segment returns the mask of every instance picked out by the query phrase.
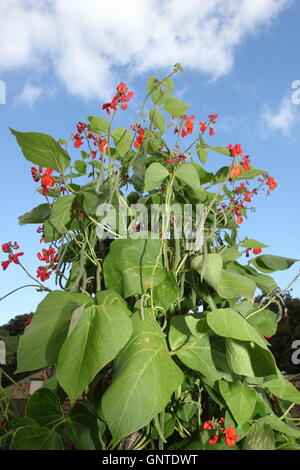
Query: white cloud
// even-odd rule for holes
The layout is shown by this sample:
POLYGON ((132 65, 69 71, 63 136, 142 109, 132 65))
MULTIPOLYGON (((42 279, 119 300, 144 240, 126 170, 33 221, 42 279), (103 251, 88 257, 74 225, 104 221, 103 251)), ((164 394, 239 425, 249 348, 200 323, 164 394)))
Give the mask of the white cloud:
POLYGON ((285 96, 281 101, 280 105, 278 109, 274 111, 267 104, 263 104, 261 116, 262 126, 265 131, 266 128, 269 132, 269 134, 277 131, 281 131, 285 135, 289 135, 293 126, 296 122, 298 118, 297 106, 293 104, 290 96, 285 96))
POLYGON ((23 88, 20 94, 18 95, 14 98, 14 104, 25 104, 29 106, 33 106, 34 102, 38 99, 42 92, 41 88, 33 86, 33 85, 26 83, 23 88))
POLYGON ((1 0, 0 5, 1 26, 0 31, 0 72, 21 69, 47 72, 51 68, 70 93, 87 98, 109 98, 116 73, 116 67, 123 67, 122 75, 129 78, 141 73, 155 69, 169 70, 178 61, 188 69, 207 74, 210 78, 215 79, 229 72, 233 67, 235 49, 248 34, 254 34, 258 27, 269 25, 283 9, 289 6, 293 0, 211 0, 207 2, 196 0, 186 0, 182 2, 175 0, 111 0, 107 1, 91 0, 85 3, 80 0, 45 0, 38 2, 34 0, 1 0))

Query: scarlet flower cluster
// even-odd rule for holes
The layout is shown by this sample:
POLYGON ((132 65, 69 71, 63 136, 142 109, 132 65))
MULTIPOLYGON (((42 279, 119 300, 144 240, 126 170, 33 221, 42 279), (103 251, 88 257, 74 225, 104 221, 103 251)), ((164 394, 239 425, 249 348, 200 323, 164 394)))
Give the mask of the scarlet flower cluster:
POLYGON ((209 135, 211 136, 214 135, 214 130, 212 126, 211 128, 211 124, 215 124, 218 116, 218 114, 210 114, 212 115, 208 115, 209 122, 208 123, 204 122, 199 122, 200 128, 200 132, 204 133, 207 129, 208 127, 209 131, 209 135))
POLYGON ((48 280, 53 271, 57 268, 57 264, 59 259, 57 254, 56 254, 55 250, 51 245, 48 250, 44 249, 43 248, 42 253, 37 254, 38 259, 47 263, 47 266, 39 266, 37 270, 37 278, 40 278, 42 282, 48 280))
POLYGON ((144 129, 140 127, 138 131, 138 136, 135 141, 134 143, 134 147, 136 148, 140 148, 144 140, 145 136, 145 131, 144 129))
MULTIPOLYGON (((247 155, 243 157, 243 158, 240 162, 240 166, 238 164, 232 165, 230 169, 229 178, 230 182, 234 177, 238 177, 242 174, 241 165, 245 171, 250 171, 251 167, 250 166, 250 159, 249 155, 247 155)), ((227 148, 231 151, 230 152, 232 157, 236 157, 238 155, 242 155, 242 149, 240 144, 236 144, 234 147, 232 144, 229 144, 227 148)))
POLYGON ((245 202, 251 202, 251 198, 254 193, 256 193, 256 191, 255 190, 251 191, 248 191, 248 189, 245 183, 240 183, 240 186, 235 188, 235 193, 240 194, 242 194, 245 202))
POLYGON ((47 169, 43 172, 43 170, 41 166, 38 169, 34 167, 31 167, 31 171, 32 177, 35 182, 41 181, 42 193, 45 196, 49 191, 49 187, 53 187, 55 184, 55 180, 52 176, 53 172, 53 170, 49 168, 47 169))
POLYGON ((186 117, 183 125, 185 128, 186 129, 182 129, 181 134, 182 137, 184 137, 187 135, 192 134, 194 125, 195 124, 191 121, 196 118, 194 117, 196 116, 192 115, 194 116, 186 117))
POLYGON ((110 102, 103 104, 102 109, 105 109, 106 113, 109 115, 111 111, 112 110, 116 111, 117 109, 117 105, 120 105, 123 110, 127 109, 128 104, 127 104, 134 94, 131 90, 128 93, 128 88, 124 82, 120 82, 120 84, 116 87, 117 91, 116 95, 114 97, 111 102, 110 102))
POLYGON ((229 425, 227 429, 223 427, 225 422, 224 418, 220 418, 219 420, 209 420, 204 422, 202 426, 204 430, 214 430, 215 434, 211 439, 210 437, 209 443, 213 445, 217 443, 219 440, 222 433, 225 437, 225 442, 227 446, 234 446, 236 441, 238 440, 238 437, 235 430, 232 425, 229 425))
POLYGON ((233 146, 234 145, 230 144, 227 147, 227 148, 230 152, 230 154, 232 157, 236 157, 238 155, 242 155, 243 153, 242 149, 240 144, 237 144, 233 146))
POLYGON ((6 243, 2 244, 2 249, 3 253, 7 253, 9 258, 1 263, 3 270, 6 270, 8 266, 12 263, 19 264, 19 257, 24 255, 24 252, 20 252, 14 253, 15 250, 19 250, 19 245, 15 241, 12 245, 11 241, 6 243))
MULTIPOLYGON (((90 132, 85 136, 88 140, 93 140, 93 142, 94 146, 98 146, 98 149, 102 152, 107 152, 108 148, 106 139, 101 139, 100 137, 96 136, 90 132)), ((80 135, 85 130, 87 126, 85 123, 79 122, 77 126, 78 133, 73 136, 74 142, 74 148, 80 148, 80 146, 84 144, 83 143, 84 136, 80 135)), ((97 150, 91 150, 91 155, 92 159, 95 159, 97 154, 97 150)))
POLYGON ((267 181, 267 185, 269 186, 269 190, 271 191, 275 189, 278 185, 275 181, 273 177, 269 177, 267 181))

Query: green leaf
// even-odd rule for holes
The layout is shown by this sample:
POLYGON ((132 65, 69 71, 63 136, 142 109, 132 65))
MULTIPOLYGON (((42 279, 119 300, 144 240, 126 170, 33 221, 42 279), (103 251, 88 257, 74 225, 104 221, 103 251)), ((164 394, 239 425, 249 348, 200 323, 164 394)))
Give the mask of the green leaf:
POLYGON ((163 114, 155 107, 149 112, 150 119, 152 122, 154 126, 154 127, 160 129, 164 134, 165 130, 165 119, 163 114))
POLYGON ((237 248, 233 246, 231 247, 227 247, 220 252, 221 255, 225 263, 233 261, 237 259, 241 256, 241 254, 237 248))
POLYGON ((93 132, 101 133, 102 132, 107 133, 109 128, 109 124, 107 120, 101 117, 93 116, 87 116, 88 121, 89 119, 90 125, 90 131, 93 132))
POLYGON ((113 240, 110 246, 110 250, 104 262, 104 277, 106 286, 113 289, 125 298, 133 295, 140 294, 149 289, 158 285, 163 282, 166 276, 166 271, 162 264, 161 249, 161 241, 154 239, 123 239, 113 240))
POLYGON ((155 162, 154 161, 147 169, 145 173, 145 184, 144 191, 150 191, 160 186, 163 181, 169 176, 169 172, 168 171, 162 164, 155 162))
POLYGON ((215 289, 218 294, 221 298, 228 299, 238 298, 245 297, 249 299, 252 299, 255 293, 256 288, 256 284, 250 279, 246 277, 231 271, 223 269, 221 275, 219 282, 215 289))
POLYGON ((243 441, 242 446, 242 450, 275 450, 275 445, 274 434, 272 429, 269 425, 262 422, 255 422, 251 427, 249 432, 243 441))
POLYGON ((88 384, 89 385, 99 371, 107 364, 114 359, 117 354, 125 345, 131 336, 132 328, 128 310, 120 305, 108 305, 103 304, 86 308, 78 320, 75 327, 64 343, 59 354, 56 373, 58 381, 62 387, 67 393, 70 399, 73 404, 88 384))
POLYGON ((269 350, 264 349, 254 343, 251 343, 247 341, 241 341, 228 338, 226 340, 226 355, 228 364, 234 373, 250 377, 263 377, 277 373, 276 372, 276 366, 274 358, 269 350))
POLYGON ((18 428, 14 435, 10 448, 12 450, 63 450, 63 446, 61 436, 56 432, 46 427, 34 426, 35 425, 31 425, 18 428))
POLYGON ((41 426, 46 426, 51 427, 53 426, 64 418, 59 399, 55 393, 48 389, 39 389, 30 397, 27 403, 26 408, 26 417, 32 419, 41 426))
POLYGON ((214 151, 215 152, 228 156, 232 155, 231 154, 229 150, 225 147, 219 146, 209 146, 209 149, 214 151))
POLYGON ((74 166, 76 170, 79 174, 84 175, 86 173, 87 165, 83 160, 76 160, 74 166))
POLYGON ((16 131, 10 128, 11 133, 15 136, 20 147, 26 159, 33 163, 41 166, 44 168, 50 168, 60 173, 64 172, 70 163, 70 158, 67 152, 49 135, 35 132, 25 132, 25 133, 16 131))
MULTIPOLYGON (((272 336, 276 333, 277 327, 277 315, 273 312, 267 309, 263 309, 255 313, 250 311, 246 317, 247 321, 257 329, 261 335, 265 336, 272 336)), ((257 309, 257 303, 255 308, 257 309)))
POLYGON ((178 167, 175 174, 176 178, 184 184, 190 187, 194 190, 197 191, 200 187, 200 182, 199 177, 197 171, 195 167, 192 163, 184 163, 178 167))
POLYGON ((264 244, 254 239, 250 239, 246 237, 240 245, 241 247, 252 248, 265 248, 270 246, 265 244, 264 244))
POLYGON ((257 396, 255 390, 244 384, 239 381, 231 383, 221 381, 219 384, 219 390, 235 420, 240 427, 251 418, 256 404, 257 396))
POLYGON ((24 335, 20 337, 17 355, 18 359, 18 367, 17 372, 31 371, 55 364, 57 359, 60 348, 64 341, 67 335, 72 314, 75 309, 84 304, 89 305, 93 303, 93 299, 89 295, 57 291, 53 291, 46 296, 44 300, 40 303, 34 315, 30 324, 25 330, 24 335))
POLYGON ((77 449, 82 450, 95 450, 99 449, 99 444, 97 436, 97 422, 95 414, 91 413, 87 407, 83 405, 78 403, 72 409, 68 417, 67 424, 67 435, 77 449))
POLYGON ((171 306, 177 299, 179 295, 179 287, 177 282, 174 276, 171 272, 167 272, 165 280, 160 284, 156 286, 153 290, 153 299, 156 306, 161 306, 167 311, 171 306))
POLYGON ((72 220, 72 207, 75 200, 75 196, 71 195, 69 196, 62 196, 54 203, 51 216, 44 224, 44 229, 45 239, 47 243, 58 239, 68 231, 66 225, 72 220))
POLYGON ((174 91, 174 84, 173 80, 169 77, 168 79, 168 77, 166 78, 161 81, 162 85, 166 86, 167 87, 172 91, 174 91))
POLYGON ((111 135, 114 141, 114 143, 118 152, 121 156, 124 156, 130 147, 132 142, 132 137, 129 131, 123 128, 115 128, 111 133, 111 135))
POLYGON ((270 293, 278 288, 277 284, 272 277, 258 273, 256 270, 249 266, 243 266, 236 262, 234 262, 227 265, 227 269, 230 271, 233 271, 252 280, 257 286, 259 288, 265 293, 270 293))
POLYGON ((253 264, 255 268, 262 272, 271 273, 280 270, 285 270, 290 268, 294 263, 298 261, 297 259, 293 259, 285 257, 278 256, 272 255, 261 255, 261 256, 254 258, 249 261, 249 264, 253 264))
POLYGON ((208 381, 212 383, 224 377, 227 381, 233 379, 228 368, 224 351, 220 348, 215 340, 216 338, 208 327, 206 319, 200 319, 196 316, 192 315, 179 315, 172 318, 169 336, 169 341, 171 348, 183 364, 192 369, 200 372, 208 381))
POLYGON ((257 331, 244 317, 234 310, 229 308, 219 309, 208 312, 207 317, 207 321, 210 328, 217 334, 224 337, 231 338, 244 341, 252 341, 264 349, 268 349, 265 340, 261 337, 257 331))
POLYGON ((188 105, 177 98, 175 97, 170 97, 170 98, 164 106, 164 110, 166 111, 173 116, 178 117, 180 117, 184 115, 189 107, 189 105, 188 105))
POLYGON ((201 146, 197 146, 196 150, 200 160, 202 164, 205 164, 207 160, 208 155, 208 151, 204 148, 201 146))
POLYGON ((120 354, 116 362, 113 380, 102 399, 102 410, 104 418, 107 423, 115 442, 147 425, 153 417, 163 410, 169 401, 172 394, 183 381, 183 375, 180 369, 172 360, 168 351, 164 337, 153 315, 147 311, 144 311, 145 319, 141 320, 140 315, 137 311, 132 317, 134 329, 130 340, 120 354))
POLYGON ((50 216, 52 211, 50 206, 48 205, 50 204, 41 204, 30 211, 18 217, 19 223, 19 225, 33 224, 44 223, 50 216))
POLYGON ((289 401, 300 405, 300 393, 292 383, 287 380, 281 375, 279 377, 270 381, 265 382, 262 387, 267 389, 274 395, 283 400, 289 401))
POLYGON ((269 425, 272 429, 285 434, 298 438, 300 437, 300 429, 295 427, 290 426, 281 420, 274 414, 260 418, 257 423, 263 423, 269 425))
POLYGON ((112 289, 106 289, 108 290, 101 291, 97 291, 96 294, 96 303, 99 305, 103 304, 108 305, 118 305, 127 308, 127 302, 116 292, 112 289))
POLYGON ((192 269, 195 269, 203 278, 208 285, 214 288, 217 286, 220 280, 222 271, 223 263, 223 259, 221 255, 216 253, 212 253, 205 256, 201 255, 197 256, 192 260, 191 265, 192 269))

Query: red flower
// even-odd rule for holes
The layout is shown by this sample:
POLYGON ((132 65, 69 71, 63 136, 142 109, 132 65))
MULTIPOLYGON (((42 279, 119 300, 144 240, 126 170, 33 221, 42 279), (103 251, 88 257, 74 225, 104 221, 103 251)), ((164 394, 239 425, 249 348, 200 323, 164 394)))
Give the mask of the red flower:
POLYGON ((2 265, 3 270, 6 270, 9 265, 10 265, 11 261, 12 260, 8 260, 6 261, 2 261, 1 265, 2 265))
POLYGON ((227 446, 231 446, 235 445, 235 441, 239 440, 235 430, 232 425, 229 425, 228 429, 225 429, 224 431, 225 437, 225 441, 227 446))
POLYGON ((181 134, 182 137, 184 137, 189 134, 192 134, 194 125, 195 124, 191 121, 196 118, 195 117, 194 115, 186 118, 184 123, 185 129, 182 129, 181 134))
POLYGON ((128 88, 124 82, 120 82, 120 84, 116 87, 117 91, 117 93, 112 100, 113 101, 103 104, 102 109, 104 109, 109 116, 111 109, 115 111, 117 110, 117 105, 120 104, 122 109, 127 109, 127 102, 131 99, 134 94, 132 91, 128 92, 128 88))
POLYGON ((208 115, 208 117, 211 123, 214 124, 216 123, 216 120, 218 116, 218 114, 214 114, 212 115, 208 115))
POLYGON ((262 251, 262 249, 260 248, 254 248, 253 251, 254 254, 260 254, 262 251))
POLYGON ((99 150, 103 152, 107 152, 108 150, 107 142, 106 139, 103 139, 100 144, 99 146, 99 150))
POLYGON ((30 318, 28 319, 27 319, 23 326, 24 326, 24 329, 30 324, 32 319, 30 318))
POLYGON ((269 177, 266 184, 269 186, 269 190, 271 191, 275 189, 278 185, 275 181, 273 177, 269 177))
POLYGON ((38 267, 37 274, 37 278, 40 278, 42 282, 43 282, 49 279, 50 275, 47 270, 47 268, 42 266, 43 267, 38 267))
POLYGON ((92 159, 95 159, 97 154, 97 150, 93 150, 92 149, 91 154, 92 159))
POLYGON ((9 242, 2 245, 2 250, 4 253, 8 253, 8 260, 1 262, 1 263, 3 270, 6 270, 9 265, 10 265, 12 261, 14 264, 19 264, 19 257, 24 255, 24 252, 22 252, 14 253, 14 250, 18 250, 20 248, 17 242, 13 243, 9 242))
POLYGON ((230 170, 229 177, 230 180, 234 178, 235 177, 239 177, 241 174, 241 170, 239 166, 237 165, 233 165, 230 170))
POLYGON ((51 245, 47 250, 45 249, 42 250, 42 253, 37 253, 37 256, 39 260, 48 263, 48 265, 46 266, 39 266, 37 270, 37 278, 40 278, 42 282, 43 282, 48 279, 53 271, 57 268, 57 264, 59 260, 58 255, 55 250, 51 245))
POLYGON ((263 336, 267 339, 272 338, 273 335, 265 335, 263 336))
POLYGON ((207 128, 207 124, 202 122, 199 122, 200 128, 200 130, 203 134, 207 128))
POLYGON ((24 252, 20 252, 18 253, 9 255, 9 257, 11 260, 12 261, 16 264, 19 264, 19 257, 24 255, 24 252))
POLYGON ((53 177, 51 176, 53 172, 53 170, 49 168, 47 169, 46 169, 42 175, 41 185, 43 189, 42 193, 44 196, 48 193, 49 189, 48 187, 53 187, 55 183, 55 181, 53 177))
POLYGON ((219 435, 217 433, 214 437, 209 440, 209 443, 213 445, 217 443, 219 439, 219 435))
POLYGON ((240 144, 236 144, 234 147, 232 144, 229 144, 227 147, 227 148, 230 152, 231 156, 235 157, 237 155, 242 155, 243 152, 240 144))
POLYGON ((58 262, 58 256, 56 253, 54 248, 50 246, 50 247, 48 250, 44 249, 42 250, 42 254, 40 253, 37 254, 37 256, 40 261, 44 261, 47 263, 58 262))
POLYGON ((235 221, 239 224, 241 224, 243 222, 243 218, 241 217, 240 217, 235 221))
POLYGON ((211 420, 206 421, 204 422, 202 427, 203 427, 204 430, 211 430, 212 428, 212 424, 211 420))
POLYGON ((37 182, 39 181, 41 177, 42 167, 39 167, 39 171, 37 168, 33 167, 31 167, 31 174, 34 181, 37 182))
POLYGON ((142 144, 144 140, 144 136, 145 132, 143 128, 141 128, 138 132, 138 136, 134 143, 134 147, 137 148, 141 147, 142 144))
POLYGON ((84 132, 82 131, 86 128, 86 124, 81 122, 78 122, 77 127, 77 129, 79 133, 84 132))
POLYGON ((167 159, 167 162, 170 163, 174 163, 175 161, 175 159, 167 159))
POLYGON ((5 253, 9 253, 10 251, 10 244, 8 243, 6 243, 2 245, 2 251, 5 253))
POLYGON ((248 155, 247 155, 243 157, 243 161, 240 162, 240 163, 243 167, 245 171, 249 171, 251 169, 249 165, 250 163, 250 159, 248 155))
POLYGON ((83 145, 83 143, 81 139, 76 139, 74 142, 74 148, 80 148, 81 145, 83 145))
POLYGON ((214 130, 211 126, 209 129, 209 135, 212 136, 215 134, 214 131, 214 130))

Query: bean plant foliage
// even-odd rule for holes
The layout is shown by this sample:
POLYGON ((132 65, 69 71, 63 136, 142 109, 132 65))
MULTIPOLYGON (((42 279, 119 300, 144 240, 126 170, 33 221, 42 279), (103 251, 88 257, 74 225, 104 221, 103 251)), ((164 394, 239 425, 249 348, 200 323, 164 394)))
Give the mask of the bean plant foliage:
POLYGON ((278 185, 265 170, 255 168, 239 144, 211 145, 218 116, 214 113, 198 123, 195 116, 187 115, 189 106, 174 96, 173 75, 184 70, 176 63, 173 71, 163 79, 149 78, 146 97, 137 120, 126 129, 114 125, 117 113, 125 113, 133 94, 122 81, 112 101, 104 104, 101 116, 88 116, 86 122, 77 123, 77 131, 66 140, 57 140, 46 134, 11 130, 25 158, 32 163, 31 174, 42 199, 41 204, 19 217, 19 224, 36 224, 41 240, 37 273, 34 277, 21 263, 24 254, 15 241, 2 244, 2 252, 8 256, 2 263, 3 270, 21 267, 31 279, 32 284, 44 297, 20 338, 17 352, 18 374, 55 365, 55 375, 28 399, 25 417, 11 423, 1 421, 2 447, 13 449, 171 449, 214 450, 299 448, 300 431, 291 411, 294 404, 300 404, 300 393, 282 375, 269 348, 268 337, 275 335, 282 308, 282 292, 271 276, 274 272, 290 268, 297 260, 263 253, 267 245, 251 238, 239 239, 239 227, 252 211, 251 204, 259 191, 269 195, 278 185), (220 161, 220 169, 214 173, 203 167, 213 159, 220 161), (66 417, 62 410, 62 403, 70 399, 71 411, 66 417), (58 287, 52 291, 46 284, 51 275, 58 287), (177 223, 186 209, 184 224, 177 223), (277 306, 276 314, 267 307, 272 304, 277 306), (260 301, 254 301, 258 292, 260 301))

